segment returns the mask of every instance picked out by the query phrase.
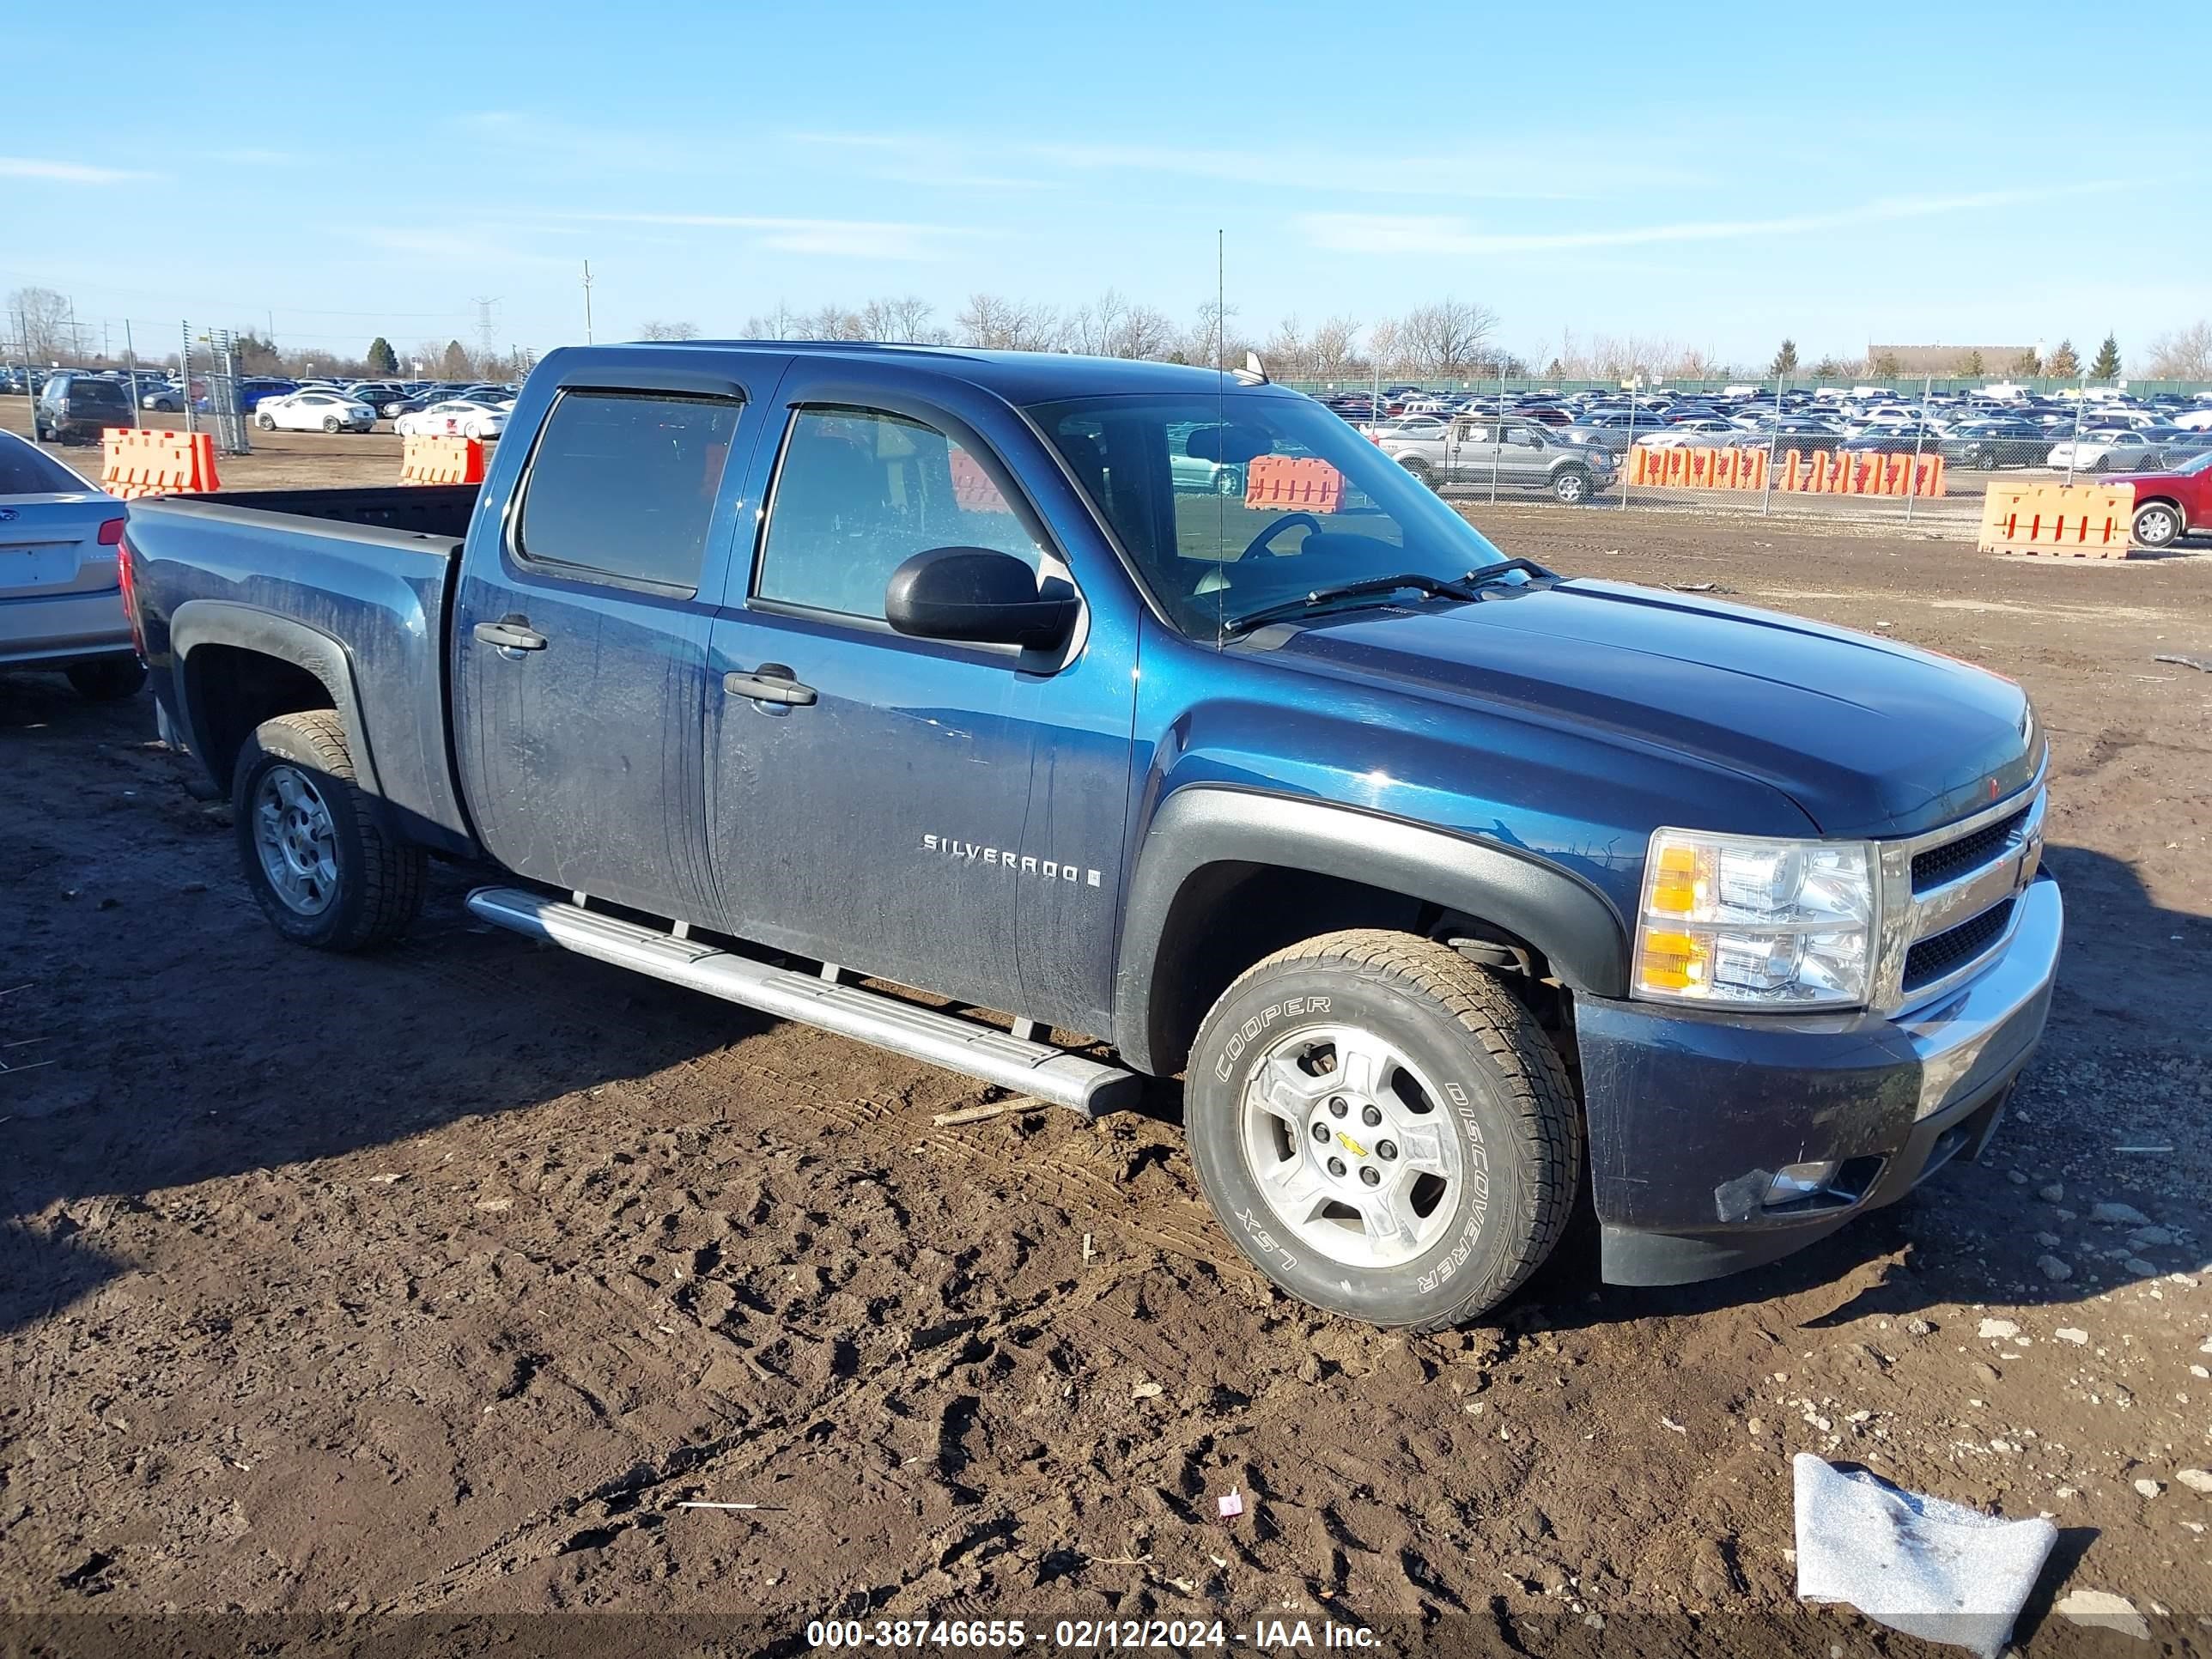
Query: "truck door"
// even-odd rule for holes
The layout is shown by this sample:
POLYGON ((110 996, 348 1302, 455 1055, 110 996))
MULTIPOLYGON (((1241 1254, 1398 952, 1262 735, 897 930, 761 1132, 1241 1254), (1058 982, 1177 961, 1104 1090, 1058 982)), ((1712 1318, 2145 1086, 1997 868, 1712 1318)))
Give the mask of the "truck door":
POLYGON ((1545 481, 1550 453, 1532 422, 1510 420, 1503 423, 1501 441, 1498 447, 1500 483, 1518 485, 1540 484, 1545 481))
POLYGON ((1454 481, 1462 483, 1487 482, 1498 453, 1496 422, 1481 419, 1460 422, 1454 428, 1455 448, 1450 472, 1454 481))
POLYGON ((477 831, 492 855, 519 874, 674 919, 702 919, 712 914, 702 731, 709 629, 736 511, 721 488, 734 447, 748 445, 759 421, 736 385, 659 385, 641 374, 639 385, 564 386, 554 393, 501 524, 480 520, 470 536, 453 628, 454 740, 477 831))
POLYGON ((755 488, 769 503, 750 572, 733 565, 725 607, 713 630, 708 716, 714 842, 726 931, 818 960, 1030 1018, 1089 1030, 1103 1030, 1128 763, 1133 648, 1112 663, 1073 640, 1064 654, 926 641, 896 635, 884 620, 884 591, 896 568, 915 553, 949 544, 996 548, 1064 578, 1069 574, 1032 501, 970 425, 925 397, 839 380, 837 366, 797 362, 778 391, 781 443, 762 445, 755 488), (1096 963, 1079 965, 1068 939, 1095 951, 1096 963))

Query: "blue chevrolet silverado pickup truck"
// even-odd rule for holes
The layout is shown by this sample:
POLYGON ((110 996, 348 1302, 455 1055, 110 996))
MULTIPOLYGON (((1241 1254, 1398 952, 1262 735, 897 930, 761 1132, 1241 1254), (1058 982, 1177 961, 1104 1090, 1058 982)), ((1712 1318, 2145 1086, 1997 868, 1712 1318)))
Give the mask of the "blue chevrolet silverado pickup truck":
POLYGON ((1810 622, 1513 560, 1320 404, 1251 372, 892 346, 696 342, 556 350, 532 374, 483 485, 182 496, 133 507, 123 569, 137 641, 173 730, 232 795, 243 877, 278 933, 304 945, 348 951, 393 939, 418 912, 430 856, 483 866, 476 915, 574 951, 1095 1113, 1179 1073, 1194 1164, 1229 1239, 1291 1296, 1380 1325, 1437 1328, 1494 1306, 1552 1250, 1586 1182, 1611 1281, 1680 1283, 1771 1260, 1889 1200, 1988 1139, 2045 1023, 2063 927, 2058 888, 2040 871, 2046 744, 2019 686, 1958 661, 1810 622))

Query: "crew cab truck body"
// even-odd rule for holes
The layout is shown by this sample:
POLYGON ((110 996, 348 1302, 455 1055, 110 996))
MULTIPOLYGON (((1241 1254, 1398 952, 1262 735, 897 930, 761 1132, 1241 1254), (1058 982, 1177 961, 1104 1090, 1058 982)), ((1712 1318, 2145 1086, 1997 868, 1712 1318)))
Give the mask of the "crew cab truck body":
POLYGON ((483 486, 169 498, 133 508, 125 588, 157 695, 191 749, 233 791, 243 875, 278 931, 303 944, 350 949, 393 937, 413 918, 430 854, 497 866, 469 902, 478 915, 585 953, 1096 1112, 1181 1072, 1193 1161, 1228 1235, 1280 1287, 1317 1305, 1388 1325, 1449 1324, 1507 1296, 1552 1247, 1586 1180, 1613 1280, 1677 1283, 1772 1259, 1893 1198, 1989 1134, 2042 1029, 2062 929, 2057 888, 2039 872, 2045 746, 2017 686, 1959 663, 1833 628, 1506 560, 1459 516, 1319 404, 1282 388, 1166 366, 906 348, 692 343, 556 351, 531 375, 483 486))
POLYGON ((1568 441, 1538 420, 1517 415, 1498 416, 1467 415, 1429 433, 1385 433, 1376 440, 1383 453, 1425 484, 1544 489, 1566 505, 1578 504, 1613 485, 1618 464, 1612 452, 1600 445, 1568 441))

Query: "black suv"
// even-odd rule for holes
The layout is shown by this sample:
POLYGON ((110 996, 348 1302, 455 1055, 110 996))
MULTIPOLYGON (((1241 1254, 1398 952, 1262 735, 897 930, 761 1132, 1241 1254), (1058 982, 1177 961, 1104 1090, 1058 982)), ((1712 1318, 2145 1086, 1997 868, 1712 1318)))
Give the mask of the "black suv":
POLYGON ((116 380, 84 374, 60 373, 48 380, 33 407, 36 436, 42 441, 98 443, 105 428, 133 426, 137 423, 127 386, 116 380))

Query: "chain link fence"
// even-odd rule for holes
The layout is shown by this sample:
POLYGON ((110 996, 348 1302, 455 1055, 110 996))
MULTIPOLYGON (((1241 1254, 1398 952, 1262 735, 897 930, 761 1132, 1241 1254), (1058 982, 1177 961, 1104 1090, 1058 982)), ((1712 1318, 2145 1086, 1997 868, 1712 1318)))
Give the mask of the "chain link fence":
POLYGON ((1814 384, 1792 375, 1701 380, 1401 380, 1370 374, 1364 379, 1286 380, 1328 404, 1409 470, 1455 501, 1547 501, 1579 508, 1650 509, 1887 522, 1972 534, 1991 487, 2018 483, 2078 483, 2212 464, 2212 384, 1917 376, 1814 384))

